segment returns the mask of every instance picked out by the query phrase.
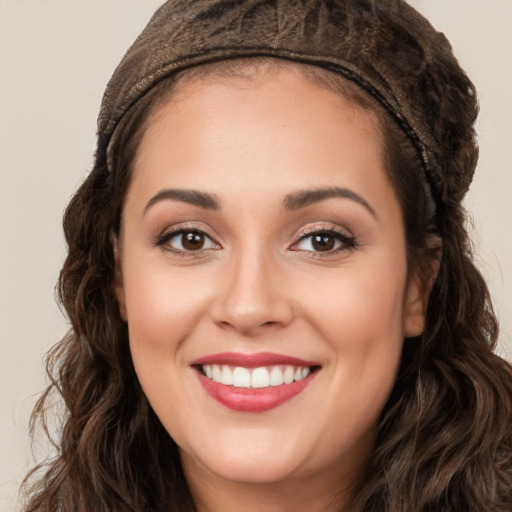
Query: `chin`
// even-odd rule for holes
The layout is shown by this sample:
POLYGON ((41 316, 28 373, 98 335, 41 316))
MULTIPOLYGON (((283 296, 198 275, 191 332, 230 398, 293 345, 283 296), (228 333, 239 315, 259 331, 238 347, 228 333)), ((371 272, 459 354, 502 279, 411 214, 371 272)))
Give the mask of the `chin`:
POLYGON ((235 481, 240 483, 253 484, 270 484, 279 482, 287 479, 295 473, 293 464, 282 460, 256 459, 249 461, 235 457, 228 458, 220 463, 217 462, 209 469, 219 477, 225 480, 235 481))
POLYGON ((230 436, 227 443, 213 437, 208 440, 208 446, 202 446, 192 450, 181 450, 181 455, 185 470, 201 466, 208 472, 221 479, 240 483, 269 484, 285 480, 308 469, 304 465, 307 458, 302 449, 290 439, 285 443, 278 440, 269 432, 260 432, 259 435, 249 434, 241 435, 241 442, 236 442, 236 436, 230 436))

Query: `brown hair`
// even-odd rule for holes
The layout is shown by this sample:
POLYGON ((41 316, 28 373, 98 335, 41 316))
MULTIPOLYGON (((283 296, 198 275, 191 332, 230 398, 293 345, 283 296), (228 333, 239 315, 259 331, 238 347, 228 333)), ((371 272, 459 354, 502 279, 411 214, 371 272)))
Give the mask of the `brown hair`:
MULTIPOLYGON (((417 264, 428 251, 428 242, 434 233, 442 238, 442 264, 430 295, 424 335, 405 340, 399 374, 379 425, 375 450, 367 464, 366 473, 349 509, 355 512, 451 512, 455 510, 497 512, 512 508, 512 368, 494 353, 498 331, 486 284, 474 265, 460 197, 451 196, 442 212, 435 213, 417 150, 403 130, 371 96, 345 78, 325 70, 297 64, 309 79, 339 92, 361 107, 376 111, 385 135, 389 174, 404 212, 410 264, 417 264)), ((105 154, 99 151, 95 167, 69 203, 63 222, 69 252, 60 276, 58 292, 73 329, 48 355, 48 372, 53 381, 34 409, 33 426, 38 417, 44 422, 47 403, 52 392, 57 392, 66 405, 56 457, 32 472, 33 485, 28 488, 27 512, 115 511, 152 512, 168 510, 187 511, 194 509, 181 468, 177 447, 154 414, 139 385, 129 353, 127 327, 121 318, 114 293, 115 273, 111 236, 118 231, 123 202, 136 152, 151 115, 181 81, 211 73, 238 77, 255 69, 249 58, 200 67, 162 80, 132 106, 118 127, 108 157, 115 167, 109 170, 105 154)), ((477 111, 476 95, 472 87, 467 96, 446 106, 451 117, 458 120, 458 152, 462 156, 455 165, 475 165, 477 153, 473 129, 477 111)), ((451 71, 463 81, 463 71, 458 68, 451 71)))

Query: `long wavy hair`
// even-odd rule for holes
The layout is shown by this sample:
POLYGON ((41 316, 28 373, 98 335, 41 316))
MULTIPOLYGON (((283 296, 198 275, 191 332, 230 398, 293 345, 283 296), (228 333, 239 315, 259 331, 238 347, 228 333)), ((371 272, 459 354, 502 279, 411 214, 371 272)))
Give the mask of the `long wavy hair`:
MULTIPOLYGON (((158 107, 166 101, 178 84, 210 74, 250 79, 260 66, 295 66, 318 85, 334 90, 361 108, 373 110, 379 119, 385 145, 388 172, 403 211, 410 269, 433 257, 441 258, 440 270, 430 292, 424 335, 404 340, 402 360, 394 387, 380 418, 375 447, 366 465, 365 474, 349 508, 352 512, 501 512, 512 509, 512 367, 493 352, 499 331, 486 284, 473 263, 472 249, 466 228, 466 215, 459 198, 448 201, 442 212, 437 211, 426 185, 422 162, 407 136, 376 101, 349 80, 321 68, 272 59, 248 58, 200 66, 180 73, 159 83, 133 106, 118 129, 108 157, 114 168, 109 170, 105 156, 99 151, 94 168, 72 199, 63 218, 68 254, 59 278, 58 294, 73 328, 49 353, 47 363, 51 383, 33 410, 32 426, 45 421, 51 397, 56 392, 66 406, 55 456, 32 471, 25 481, 26 512, 147 512, 195 510, 182 470, 177 446, 156 417, 138 383, 129 352, 127 326, 121 318, 114 292, 115 272, 112 238, 119 230, 123 203, 139 142, 158 107), (442 239, 442 256, 431 248, 432 236, 442 239)), ((453 165, 475 167, 478 153, 473 128, 478 109, 474 87, 468 86, 467 95, 445 105, 456 124, 448 136, 459 142, 460 158, 453 165)), ((454 73, 466 79, 459 67, 454 73)))

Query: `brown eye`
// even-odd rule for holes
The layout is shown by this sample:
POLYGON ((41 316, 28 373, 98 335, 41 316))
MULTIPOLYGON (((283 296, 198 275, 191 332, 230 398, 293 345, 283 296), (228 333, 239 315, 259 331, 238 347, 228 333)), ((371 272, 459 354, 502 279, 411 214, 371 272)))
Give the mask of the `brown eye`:
POLYGON ((188 251, 194 251, 199 250, 203 248, 205 243, 205 237, 203 233, 195 232, 186 232, 181 235, 182 237, 181 242, 184 249, 188 251))
POLYGON ((334 249, 336 240, 335 240, 334 236, 326 233, 317 234, 312 236, 311 243, 314 250, 321 252, 328 251, 334 249))
POLYGON ((353 249, 356 248, 357 244, 354 238, 333 230, 319 230, 319 231, 303 236, 291 249, 295 251, 301 251, 309 253, 325 253, 326 256, 335 254, 343 250, 353 249))
POLYGON ((210 249, 220 249, 221 247, 217 244, 204 232, 197 230, 189 230, 181 229, 163 235, 158 241, 156 245, 162 247, 168 251, 180 253, 187 253, 198 252, 210 249))

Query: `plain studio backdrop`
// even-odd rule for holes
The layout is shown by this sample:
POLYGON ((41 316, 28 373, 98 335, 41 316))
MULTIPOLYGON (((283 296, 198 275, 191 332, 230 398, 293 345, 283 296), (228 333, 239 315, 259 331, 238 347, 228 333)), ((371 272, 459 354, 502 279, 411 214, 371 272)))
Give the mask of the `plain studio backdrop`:
MULTIPOLYGON (((66 321, 54 300, 54 287, 65 253, 61 224, 62 215, 68 201, 91 167, 95 143, 96 118, 104 88, 115 66, 162 0, 0 0, 0 241, 0 326, 0 512, 14 512, 19 483, 32 462, 28 434, 28 418, 37 395, 45 386, 44 353, 67 331, 66 321)), ((412 0, 412 4, 429 18, 436 27, 448 36, 460 61, 476 85, 480 95, 481 113, 478 125, 481 155, 476 177, 466 203, 474 218, 473 238, 480 268, 488 280, 501 323, 500 353, 512 360, 512 128, 512 0, 412 0)), ((46 450, 37 444, 39 455, 46 450)))

